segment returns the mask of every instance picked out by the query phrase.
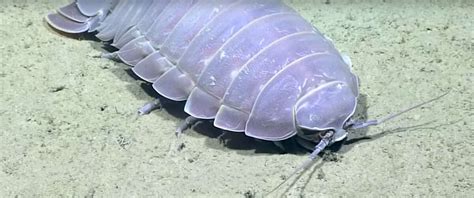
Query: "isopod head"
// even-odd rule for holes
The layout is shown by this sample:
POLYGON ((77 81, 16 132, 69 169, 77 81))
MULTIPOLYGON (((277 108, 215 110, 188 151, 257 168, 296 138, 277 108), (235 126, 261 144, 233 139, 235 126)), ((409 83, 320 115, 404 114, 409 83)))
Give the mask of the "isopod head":
POLYGON ((311 141, 318 141, 319 138, 314 136, 319 132, 331 130, 335 132, 333 137, 331 143, 342 140, 346 137, 347 133, 344 127, 345 124, 354 113, 357 105, 357 96, 355 96, 351 89, 345 82, 339 81, 331 81, 309 92, 299 99, 295 106, 294 111, 295 124, 297 129, 304 129, 299 131, 297 135, 302 138, 311 141), (303 131, 310 131, 315 133, 306 133, 303 131))

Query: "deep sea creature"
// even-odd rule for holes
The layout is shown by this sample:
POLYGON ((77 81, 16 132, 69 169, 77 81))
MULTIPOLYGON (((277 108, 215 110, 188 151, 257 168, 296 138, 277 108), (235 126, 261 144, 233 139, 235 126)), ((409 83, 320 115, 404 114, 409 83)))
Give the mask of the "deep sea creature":
MULTIPOLYGON (((315 146, 309 160, 300 169, 306 167, 325 147, 346 137, 348 129, 356 129, 378 124, 399 114, 391 115, 380 120, 360 121, 351 119, 355 111, 359 94, 358 78, 351 70, 351 62, 348 57, 340 54, 331 41, 292 9, 278 0, 145 0, 141 1, 109 0, 78 0, 45 17, 47 22, 57 30, 68 33, 97 32, 96 37, 104 41, 108 41, 119 50, 103 56, 110 58, 116 58, 133 67, 133 72, 144 80, 150 82, 155 90, 161 95, 174 101, 187 101, 184 110, 190 116, 176 132, 180 133, 190 124, 201 119, 211 119, 216 127, 232 132, 244 132, 247 136, 270 141, 281 141, 295 136, 301 142, 312 142, 315 146)), ((160 103, 154 100, 139 110, 142 115, 148 113, 160 103)), ((401 111, 405 112, 420 105, 401 111)))

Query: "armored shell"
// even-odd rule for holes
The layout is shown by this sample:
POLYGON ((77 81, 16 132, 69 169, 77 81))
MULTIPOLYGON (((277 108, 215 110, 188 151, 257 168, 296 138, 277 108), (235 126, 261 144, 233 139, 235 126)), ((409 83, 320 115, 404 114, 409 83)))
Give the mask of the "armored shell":
POLYGON ((331 41, 293 10, 278 0, 144 0, 140 1, 108 0, 95 1, 89 0, 79 0, 61 8, 56 12, 45 17, 49 24, 58 30, 70 33, 97 32, 96 36, 103 41, 111 41, 113 46, 119 49, 115 54, 125 63, 133 67, 133 71, 144 80, 153 83, 153 88, 161 95, 172 100, 187 101, 184 110, 193 117, 204 119, 214 119, 214 126, 231 131, 242 132, 251 137, 273 141, 283 140, 294 136, 299 128, 314 130, 342 129, 345 123, 353 114, 357 103, 358 89, 357 77, 351 72, 349 61, 342 57, 331 41))

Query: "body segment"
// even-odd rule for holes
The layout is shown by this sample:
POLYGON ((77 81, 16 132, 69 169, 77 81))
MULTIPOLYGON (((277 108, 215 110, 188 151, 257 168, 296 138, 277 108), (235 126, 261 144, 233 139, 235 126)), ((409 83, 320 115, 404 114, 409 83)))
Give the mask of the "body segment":
POLYGON ((354 112, 358 94, 358 85, 357 78, 352 72, 332 43, 315 28, 290 8, 277 0, 238 1, 196 0, 125 1, 121 0, 104 0, 93 3, 85 0, 75 2, 60 9, 59 13, 50 15, 46 18, 50 24, 59 30, 72 33, 91 31, 97 31, 97 38, 110 42, 119 49, 116 53, 122 61, 130 65, 135 73, 146 81, 150 82, 158 93, 170 99, 180 101, 187 100, 185 111, 196 118, 207 119, 214 119, 215 126, 230 131, 243 132, 252 137, 274 141, 283 140, 296 135, 299 128, 314 130, 340 129, 354 112))

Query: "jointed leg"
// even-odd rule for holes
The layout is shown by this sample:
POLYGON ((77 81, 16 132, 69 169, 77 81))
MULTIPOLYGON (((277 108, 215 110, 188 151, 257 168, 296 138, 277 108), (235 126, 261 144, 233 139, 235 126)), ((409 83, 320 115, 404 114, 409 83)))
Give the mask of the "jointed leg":
POLYGON ((184 145, 181 140, 181 136, 185 130, 189 128, 197 122, 201 120, 200 119, 190 116, 188 116, 185 120, 180 123, 175 132, 175 134, 177 137, 175 142, 173 146, 172 144, 170 148, 169 154, 173 151, 178 151, 182 150, 183 147, 184 149, 184 145))
POLYGON ((156 109, 157 109, 161 108, 161 104, 159 100, 160 99, 156 99, 152 101, 145 104, 145 105, 138 109, 138 115, 140 116, 148 114, 152 111, 156 109))
POLYGON ((179 138, 184 131, 189 128, 201 119, 196 118, 192 116, 188 116, 184 121, 180 123, 180 124, 176 130, 175 133, 178 138, 179 138))

